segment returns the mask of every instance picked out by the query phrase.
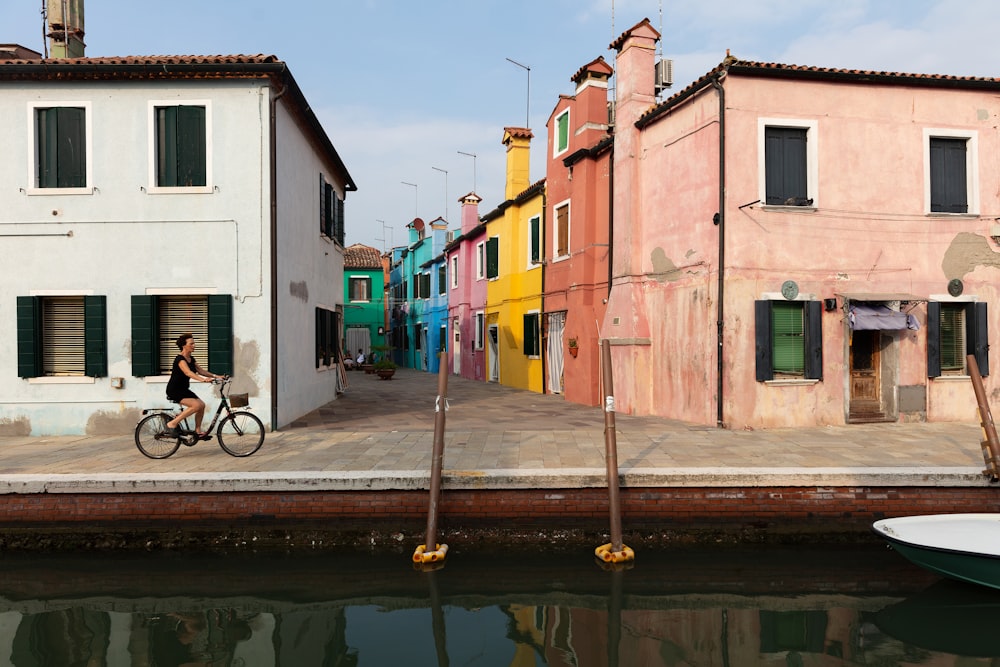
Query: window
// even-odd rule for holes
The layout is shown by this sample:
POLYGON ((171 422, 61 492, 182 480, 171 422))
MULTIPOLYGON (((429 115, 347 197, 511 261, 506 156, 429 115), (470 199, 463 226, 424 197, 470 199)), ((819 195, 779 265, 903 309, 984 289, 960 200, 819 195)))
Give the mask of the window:
POLYGON ((442 295, 446 293, 447 283, 447 266, 442 262, 438 267, 438 294, 442 295))
POLYGON ((499 237, 490 237, 486 243, 486 278, 493 279, 499 276, 499 237))
POLYGON ((76 376, 81 377, 105 377, 107 373, 106 297, 102 295, 80 296, 20 296, 16 298, 17 316, 18 375, 23 378, 76 376))
POLYGON ((207 184, 208 165, 207 136, 207 106, 199 104, 186 105, 154 106, 155 138, 156 188, 194 187, 204 188, 207 184))
POLYGON ((345 224, 344 200, 339 197, 333 185, 327 182, 324 176, 320 173, 320 212, 319 216, 320 234, 343 245, 344 244, 345 224))
POLYGON ((567 202, 555 207, 553 238, 555 239, 554 258, 563 258, 569 256, 569 203, 567 202))
POLYGON ((372 278, 368 276, 350 276, 348 281, 349 291, 349 299, 353 302, 359 301, 364 302, 370 301, 372 297, 372 278))
POLYGON ((32 106, 35 146, 30 165, 33 188, 44 189, 50 194, 53 190, 85 188, 89 186, 90 120, 88 116, 89 104, 84 103, 59 106, 32 106))
POLYGON ((444 354, 447 350, 447 325, 441 325, 439 329, 439 351, 444 354))
POLYGON ((567 109, 557 116, 555 120, 555 146, 554 155, 557 155, 567 150, 569 146, 569 110, 567 109))
POLYGON ((485 276, 485 243, 481 243, 477 244, 477 252, 476 263, 477 279, 483 279, 485 276))
POLYGON ((485 321, 484 313, 480 311, 476 313, 475 328, 475 349, 479 350, 483 349, 484 345, 485 321))
POLYGON ((762 190, 760 198, 767 206, 812 206, 816 198, 817 168, 816 146, 817 126, 815 121, 760 119, 760 140, 762 144, 759 148, 762 190))
POLYGON ((133 295, 131 300, 133 376, 141 377, 169 374, 178 349, 175 344, 176 337, 184 333, 191 333, 201 345, 197 354, 201 365, 218 374, 232 374, 233 368, 232 295, 133 295))
POLYGON ((340 317, 339 313, 325 308, 316 307, 315 312, 316 368, 328 367, 338 362, 342 356, 339 345, 340 317))
POLYGON ((968 374, 967 355, 974 355, 980 374, 985 378, 989 373, 987 306, 986 302, 938 302, 932 301, 927 303, 927 353, 928 377, 968 374))
POLYGON ((541 237, 540 233, 541 221, 540 216, 533 216, 529 221, 528 237, 529 241, 528 255, 530 264, 539 264, 541 257, 541 237))
POLYGON ((527 313, 523 317, 523 335, 524 355, 531 357, 540 357, 540 318, 538 312, 527 313))
POLYGON ((821 301, 792 301, 762 300, 755 302, 756 379, 761 382, 779 379, 792 379, 797 378, 822 380, 822 342, 821 301))
POLYGON ((421 298, 425 299, 430 297, 430 272, 426 273, 417 273, 413 274, 413 287, 414 291, 413 298, 416 299, 421 298))
POLYGON ((952 130, 925 129, 925 155, 927 211, 931 213, 959 214, 976 213, 978 209, 978 179, 977 154, 978 150, 977 133, 959 132, 952 130))
POLYGON ((451 287, 454 289, 458 287, 458 255, 451 255, 451 287))

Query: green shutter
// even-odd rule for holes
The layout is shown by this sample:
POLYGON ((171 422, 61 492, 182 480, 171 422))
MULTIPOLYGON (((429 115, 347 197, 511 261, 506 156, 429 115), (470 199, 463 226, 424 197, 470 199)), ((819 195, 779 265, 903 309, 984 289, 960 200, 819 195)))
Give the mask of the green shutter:
POLYGON ((41 328, 40 323, 41 311, 40 298, 31 296, 18 296, 16 300, 18 376, 22 378, 38 377, 41 373, 42 362, 41 357, 41 328))
POLYGON ((523 315, 523 353, 528 356, 538 356, 538 315, 534 313, 523 315))
POLYGON ((941 347, 941 303, 931 301, 927 303, 926 334, 927 356, 927 377, 932 378, 942 376, 941 347))
POLYGON ((214 373, 230 375, 233 373, 233 354, 232 295, 208 295, 208 370, 214 373))
POLYGON ((344 200, 337 197, 336 200, 336 220, 335 239, 342 245, 344 245, 345 235, 345 204, 344 200))
POLYGON ((158 374, 158 316, 157 297, 152 295, 131 295, 132 356, 133 377, 144 377, 158 374))
POLYGON ((490 237, 486 243, 486 278, 496 278, 499 274, 498 264, 499 252, 499 237, 490 237))
POLYGON ((106 299, 104 295, 84 296, 84 316, 85 332, 84 339, 85 361, 85 375, 91 377, 106 377, 108 373, 106 299))
POLYGON ((763 382, 773 380, 773 371, 771 333, 771 300, 758 300, 754 302, 755 326, 755 347, 756 381, 763 382))
POLYGON ((558 118, 557 123, 558 140, 557 149, 558 151, 562 151, 568 149, 569 121, 569 113, 565 112, 558 118))
POLYGON ((178 106, 176 110, 177 138, 177 186, 205 186, 207 182, 206 177, 206 111, 204 106, 178 106))
POLYGON ((58 156, 57 168, 58 174, 57 181, 58 187, 86 187, 86 146, 85 113, 84 108, 68 107, 57 108, 58 124, 58 156))
POLYGON ((530 229, 530 261, 537 264, 540 260, 541 249, 540 248, 540 217, 534 217, 529 221, 530 229))

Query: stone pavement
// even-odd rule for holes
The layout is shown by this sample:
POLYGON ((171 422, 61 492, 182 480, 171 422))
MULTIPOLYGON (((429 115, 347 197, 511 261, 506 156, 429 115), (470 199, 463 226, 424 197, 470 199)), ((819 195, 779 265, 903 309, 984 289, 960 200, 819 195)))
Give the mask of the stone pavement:
MULTIPOLYGON (((348 373, 349 385, 343 396, 278 432, 268 433, 260 451, 248 458, 229 457, 213 441, 181 449, 168 460, 150 460, 137 451, 130 433, 117 436, 0 437, 0 493, 135 491, 230 491, 252 489, 368 490, 426 488, 431 462, 438 376, 401 368, 391 381, 357 371, 348 373)), ((666 419, 616 414, 616 439, 623 486, 885 486, 988 486, 980 446, 981 432, 978 423, 866 424, 811 428, 755 430, 725 430, 666 419)), ((579 488, 606 485, 604 414, 599 408, 571 404, 559 396, 538 394, 449 376, 443 488, 579 488)), ((250 403, 260 414, 268 408, 250 403)))

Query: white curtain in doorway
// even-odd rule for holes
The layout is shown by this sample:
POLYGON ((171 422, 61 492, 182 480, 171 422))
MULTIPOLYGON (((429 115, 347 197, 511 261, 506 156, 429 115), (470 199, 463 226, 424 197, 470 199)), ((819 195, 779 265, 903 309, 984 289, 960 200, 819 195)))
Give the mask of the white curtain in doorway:
POLYGON ((346 350, 344 351, 345 357, 352 359, 356 358, 358 354, 358 350, 362 350, 367 360, 370 355, 370 330, 366 327, 349 327, 346 331, 346 350))
POLYGON ((565 326, 566 312, 550 313, 548 324, 547 351, 549 381, 548 383, 551 393, 558 394, 563 393, 563 373, 564 363, 563 340, 565 326))

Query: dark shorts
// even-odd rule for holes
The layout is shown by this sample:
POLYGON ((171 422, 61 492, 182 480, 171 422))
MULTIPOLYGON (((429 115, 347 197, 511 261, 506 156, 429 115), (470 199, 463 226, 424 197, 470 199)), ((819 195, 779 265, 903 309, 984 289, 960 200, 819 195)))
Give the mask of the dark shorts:
POLYGON ((167 393, 167 399, 173 402, 180 403, 183 399, 190 398, 198 399, 198 396, 194 392, 189 389, 185 390, 181 390, 175 393, 167 393))

